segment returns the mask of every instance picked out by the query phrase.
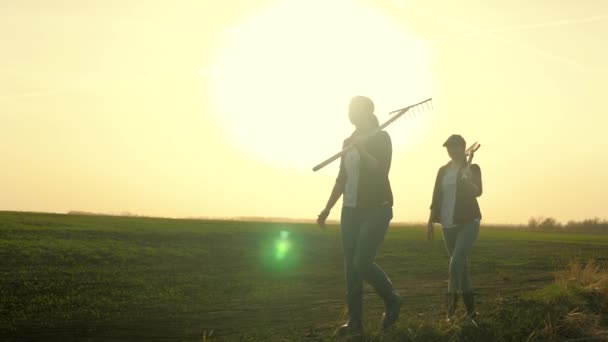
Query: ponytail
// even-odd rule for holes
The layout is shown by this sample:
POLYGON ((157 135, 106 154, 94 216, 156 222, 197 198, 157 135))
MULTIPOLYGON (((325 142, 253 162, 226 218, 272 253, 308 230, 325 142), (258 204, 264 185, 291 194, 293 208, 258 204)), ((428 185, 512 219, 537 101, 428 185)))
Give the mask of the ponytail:
POLYGON ((378 118, 375 114, 371 114, 370 120, 373 128, 378 128, 380 126, 378 118))

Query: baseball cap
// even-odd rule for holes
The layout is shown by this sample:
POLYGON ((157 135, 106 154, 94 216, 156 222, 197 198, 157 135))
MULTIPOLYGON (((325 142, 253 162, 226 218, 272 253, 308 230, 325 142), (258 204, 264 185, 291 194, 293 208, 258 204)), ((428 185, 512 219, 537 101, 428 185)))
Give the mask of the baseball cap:
POLYGON ((466 142, 464 138, 460 135, 456 134, 453 134, 445 141, 443 145, 444 147, 451 146, 456 146, 461 145, 466 147, 466 142))

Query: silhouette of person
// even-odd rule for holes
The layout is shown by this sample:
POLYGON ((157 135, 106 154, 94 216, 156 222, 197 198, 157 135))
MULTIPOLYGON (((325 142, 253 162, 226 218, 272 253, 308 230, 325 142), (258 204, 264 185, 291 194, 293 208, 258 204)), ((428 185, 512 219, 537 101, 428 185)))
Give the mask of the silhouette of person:
POLYGON ((348 322, 336 330, 336 335, 352 334, 356 335, 362 333, 362 308, 363 280, 371 285, 383 300, 385 305, 382 323, 384 329, 392 327, 398 318, 402 301, 385 272, 374 261, 377 251, 383 241, 393 215, 393 197, 388 176, 391 164, 392 152, 391 138, 387 132, 377 130, 379 126, 378 120, 374 113, 374 104, 369 98, 355 95, 349 103, 349 118, 355 129, 351 136, 344 140, 343 147, 354 145, 341 159, 339 173, 325 209, 319 215, 317 221, 321 227, 325 227, 325 222, 331 210, 338 200, 343 194, 343 204, 341 214, 341 234, 344 257, 346 282, 346 301, 348 309, 348 322))
POLYGON ((482 195, 482 189, 481 168, 476 164, 469 165, 466 158, 466 142, 461 135, 451 135, 442 146, 447 148, 448 155, 451 159, 447 164, 439 168, 434 187, 430 215, 427 227, 427 239, 431 240, 433 236, 434 223, 441 223, 445 244, 450 258, 449 265, 449 280, 447 298, 447 321, 453 321, 459 292, 461 292, 466 309, 465 317, 472 320, 478 315, 475 311, 474 298, 469 271, 468 258, 479 232, 481 214, 477 198, 482 195))

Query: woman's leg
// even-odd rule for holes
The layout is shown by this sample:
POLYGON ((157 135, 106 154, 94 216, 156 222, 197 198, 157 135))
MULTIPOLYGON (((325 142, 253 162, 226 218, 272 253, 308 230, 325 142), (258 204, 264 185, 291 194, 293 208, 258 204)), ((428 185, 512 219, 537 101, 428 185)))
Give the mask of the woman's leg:
POLYGON ((457 292, 453 289, 457 289, 456 284, 451 285, 456 280, 451 278, 452 274, 451 270, 452 264, 452 258, 454 251, 459 230, 460 227, 454 227, 452 228, 445 228, 441 231, 443 231, 444 240, 446 248, 449 258, 449 268, 448 272, 450 277, 448 287, 448 292, 453 293, 457 292))
POLYGON ((383 298, 392 292, 392 283, 385 273, 374 261, 378 249, 383 241, 389 225, 389 223, 392 218, 392 209, 389 207, 382 207, 366 210, 359 234, 354 259, 354 264, 355 268, 364 280, 370 284, 383 298))
POLYGON ((454 227, 452 228, 443 228, 443 233, 445 245, 449 256, 448 275, 449 273, 448 288, 448 292, 446 296, 447 304, 447 313, 448 319, 452 319, 455 313, 458 296, 457 290, 459 286, 457 281, 452 276, 451 270, 452 256, 453 255, 459 231, 459 227, 454 227))
POLYGON ((464 293, 468 293, 472 291, 472 287, 470 277, 469 268, 467 263, 467 259, 471 252, 479 232, 479 221, 473 221, 459 226, 460 230, 456 238, 455 244, 450 263, 450 277, 456 280, 452 286, 454 290, 459 290, 464 293))
POLYGON ((365 210, 365 216, 362 223, 354 258, 354 265, 357 272, 361 278, 371 285, 384 301, 386 307, 385 318, 383 323, 385 328, 393 324, 398 317, 401 304, 401 300, 398 294, 394 291, 393 286, 389 278, 386 274, 374 261, 377 252, 384 239, 391 219, 393 215, 391 207, 378 207, 365 210))
POLYGON ((360 214, 356 208, 344 207, 341 214, 341 234, 344 257, 346 288, 346 302, 348 307, 349 321, 348 325, 353 327, 361 325, 362 317, 362 297, 363 281, 360 275, 355 269, 354 258, 361 225, 360 214))
POLYGON ((471 282, 469 262, 469 256, 472 250, 473 245, 477 238, 479 230, 480 221, 476 220, 463 225, 460 233, 456 242, 455 255, 459 257, 462 265, 462 271, 460 275, 460 289, 463 294, 463 300, 466 307, 467 314, 471 317, 476 314, 475 311, 473 291, 471 282))

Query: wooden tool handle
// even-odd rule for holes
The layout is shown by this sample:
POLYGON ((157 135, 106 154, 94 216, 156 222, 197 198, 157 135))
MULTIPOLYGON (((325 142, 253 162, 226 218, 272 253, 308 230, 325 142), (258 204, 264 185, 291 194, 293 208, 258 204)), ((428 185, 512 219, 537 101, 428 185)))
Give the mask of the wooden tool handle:
MULTIPOLYGON (((388 114, 394 114, 391 118, 374 130, 369 134, 365 137, 361 139, 363 141, 379 132, 395 121, 411 109, 429 102, 432 101, 432 97, 428 99, 420 102, 397 110, 391 112, 388 114)), ((339 152, 333 155, 313 168, 315 172, 321 169, 341 157, 353 147, 352 145, 348 145, 339 152)))

